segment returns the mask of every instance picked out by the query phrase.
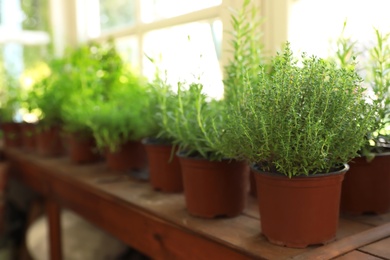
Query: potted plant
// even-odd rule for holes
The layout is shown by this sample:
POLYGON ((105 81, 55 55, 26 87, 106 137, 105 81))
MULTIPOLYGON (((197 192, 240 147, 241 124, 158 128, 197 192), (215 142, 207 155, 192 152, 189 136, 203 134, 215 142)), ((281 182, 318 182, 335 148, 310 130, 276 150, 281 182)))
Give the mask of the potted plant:
POLYGON ((147 94, 144 80, 133 72, 124 68, 121 76, 118 81, 114 82, 106 100, 96 100, 94 106, 90 119, 87 121, 87 125, 91 128, 98 147, 105 153, 108 166, 111 170, 125 171, 135 169, 144 169, 147 165, 147 160, 143 145, 140 140, 149 135, 149 128, 144 122, 144 117, 149 100, 147 94))
POLYGON ((2 78, 0 94, 0 120, 2 133, 5 147, 20 147, 22 143, 20 123, 15 122, 16 114, 19 108, 19 87, 18 82, 15 78, 10 75, 3 68, 2 74, 2 78))
POLYGON ((95 103, 94 100, 107 100, 110 90, 120 76, 124 63, 117 52, 112 42, 109 42, 103 45, 92 43, 86 45, 82 45, 75 49, 71 49, 67 54, 67 68, 68 84, 71 88, 68 99, 62 104, 61 111, 63 119, 63 129, 68 142, 68 151, 72 162, 81 163, 93 162, 99 159, 95 140, 90 127, 87 123, 93 111, 95 103))
MULTIPOLYGON (((260 64, 266 66, 270 72, 272 70, 265 54, 264 46, 261 44, 262 38, 262 34, 260 29, 263 23, 263 18, 258 14, 259 7, 254 4, 252 0, 244 0, 241 9, 237 11, 232 10, 231 19, 231 30, 230 34, 231 40, 231 52, 232 56, 224 70, 224 98, 227 103, 239 105, 243 102, 244 97, 244 80, 251 80, 256 78, 260 64)), ((252 170, 250 172, 250 195, 256 197, 256 185, 254 179, 254 174, 252 170)))
POLYGON ((65 58, 60 59, 55 59, 49 62, 50 74, 34 84, 33 89, 36 96, 36 101, 37 109, 40 111, 37 124, 36 143, 38 154, 45 156, 58 156, 64 154, 64 148, 62 140, 62 129, 63 119, 61 111, 62 104, 67 101, 72 90, 72 86, 68 85, 67 70, 67 62, 65 58))
POLYGON ((389 127, 390 95, 389 91, 390 83, 390 75, 388 71, 390 68, 390 34, 384 34, 375 29, 376 43, 369 49, 369 53, 365 68, 367 82, 372 90, 374 102, 377 105, 378 109, 372 131, 367 134, 367 143, 360 152, 359 157, 355 158, 351 164, 351 168, 345 178, 343 184, 341 200, 341 211, 353 214, 357 214, 369 213, 382 214, 390 211, 390 136, 389 127))
POLYGON ((246 160, 253 162, 257 187, 262 233, 273 243, 290 247, 305 247, 312 244, 326 243, 334 239, 338 225, 341 185, 344 174, 348 169, 347 162, 354 157, 365 142, 365 137, 373 122, 373 112, 371 105, 366 102, 365 90, 361 85, 361 79, 352 67, 348 69, 338 68, 335 64, 316 57, 308 57, 304 54, 300 61, 295 59, 288 43, 283 52, 276 55, 272 60, 273 74, 267 73, 267 67, 261 64, 257 80, 245 80, 245 101, 238 106, 233 106, 228 114, 226 131, 223 138, 226 145, 222 147, 224 152, 232 157, 246 160))
POLYGON ((158 70, 157 70, 155 79, 149 84, 148 91, 149 104, 145 119, 145 123, 148 124, 150 131, 150 135, 142 140, 147 153, 149 166, 149 177, 151 185, 153 189, 164 192, 179 192, 183 191, 182 174, 178 157, 176 156, 177 148, 173 143, 174 138, 168 132, 164 131, 163 124, 163 119, 172 114, 175 109, 177 95, 172 90, 171 86, 159 74, 158 70))
POLYGON ((174 137, 174 141, 179 147, 178 157, 179 156, 183 178, 184 192, 187 210, 191 215, 208 218, 220 216, 233 217, 239 215, 243 210, 246 204, 249 168, 246 162, 229 159, 219 150, 220 140, 223 133, 224 102, 208 99, 206 95, 202 93, 203 84, 197 83, 186 84, 179 82, 177 97, 171 104, 174 109, 173 113, 165 114, 163 120, 163 130, 174 137))

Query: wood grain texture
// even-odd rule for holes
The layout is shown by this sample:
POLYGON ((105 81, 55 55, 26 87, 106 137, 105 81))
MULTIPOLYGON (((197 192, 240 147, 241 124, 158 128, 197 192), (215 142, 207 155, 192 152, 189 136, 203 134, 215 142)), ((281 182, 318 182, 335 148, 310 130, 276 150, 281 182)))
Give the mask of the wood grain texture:
POLYGON ((362 251, 376 256, 382 257, 386 259, 390 259, 390 234, 389 237, 380 241, 370 244, 359 249, 362 251))
MULTIPOLYGON (((147 182, 134 179, 128 174, 109 171, 103 162, 83 165, 72 164, 67 157, 45 159, 31 154, 26 154, 16 149, 6 149, 5 153, 18 171, 16 177, 27 184, 33 186, 39 192, 51 198, 55 203, 73 210, 94 224, 104 229, 123 241, 154 259, 301 259, 331 259, 318 257, 322 256, 326 257, 330 254, 335 257, 348 253, 358 247, 385 237, 383 231, 379 234, 371 227, 383 223, 368 216, 357 219, 346 217, 340 218, 340 225, 337 233, 336 242, 320 247, 311 247, 304 249, 295 249, 277 246, 269 243, 261 234, 259 213, 256 199, 248 196, 248 204, 243 214, 234 218, 204 219, 191 216, 186 210, 183 194, 166 194, 154 191, 147 182), (365 238, 361 238, 362 233, 365 238)), ((363 252, 354 252, 352 256, 358 254, 363 252)))
POLYGON ((336 258, 334 259, 341 260, 381 260, 382 258, 375 257, 375 256, 360 252, 355 250, 351 252, 336 258))
POLYGON ((46 212, 48 220, 48 228, 49 234, 48 238, 49 240, 48 242, 50 246, 49 249, 49 253, 50 259, 61 260, 62 260, 62 248, 61 229, 60 208, 56 202, 54 202, 51 198, 47 198, 45 202, 46 212))
POLYGON ((317 259, 331 259, 366 245, 382 239, 386 238, 390 236, 390 222, 364 231, 357 234, 346 237, 339 240, 335 242, 304 253, 291 259, 297 260, 310 259, 316 260, 317 259))

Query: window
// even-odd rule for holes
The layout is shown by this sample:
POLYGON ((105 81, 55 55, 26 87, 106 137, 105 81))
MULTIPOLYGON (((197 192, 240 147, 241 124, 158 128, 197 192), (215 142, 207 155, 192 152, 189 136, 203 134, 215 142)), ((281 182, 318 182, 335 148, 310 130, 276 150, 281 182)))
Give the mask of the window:
POLYGON ((346 34, 359 42, 359 45, 363 45, 367 46, 375 38, 373 27, 377 28, 385 32, 390 32, 390 18, 388 14, 390 7, 390 1, 386 0, 374 0, 370 1, 360 0, 315 0, 294 0, 291 5, 289 24, 289 33, 288 37, 293 49, 297 51, 303 51, 323 57, 328 56, 331 40, 337 38, 340 34, 343 28, 344 21, 347 21, 346 34))
POLYGON ((84 2, 78 5, 79 11, 89 16, 81 18, 86 25, 85 31, 87 40, 103 41, 110 38, 114 38, 118 49, 126 60, 139 69, 148 79, 154 76, 155 65, 151 63, 148 57, 158 61, 159 68, 168 71, 168 80, 173 86, 179 81, 193 81, 197 76, 204 85, 205 92, 214 97, 220 98, 223 94, 222 71, 221 61, 223 28, 225 23, 230 23, 230 20, 224 21, 230 11, 223 4, 221 0, 101 0, 83 0, 84 2))

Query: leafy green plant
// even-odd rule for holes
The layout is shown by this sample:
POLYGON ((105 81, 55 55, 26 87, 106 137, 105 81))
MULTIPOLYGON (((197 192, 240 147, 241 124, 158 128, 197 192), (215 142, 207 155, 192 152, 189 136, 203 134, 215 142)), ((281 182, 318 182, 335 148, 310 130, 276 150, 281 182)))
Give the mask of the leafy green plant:
POLYGON ((0 120, 3 122, 12 122, 20 105, 20 91, 18 79, 11 75, 7 72, 3 65, 1 65, 0 72, 0 120))
POLYGON ((169 136, 173 137, 175 144, 179 145, 179 149, 184 152, 189 156, 199 156, 211 160, 220 160, 226 157, 220 151, 219 146, 222 133, 222 129, 224 113, 224 102, 213 100, 208 100, 207 96, 202 93, 203 86, 199 83, 194 83, 188 84, 182 83, 178 83, 177 96, 169 96, 162 102, 163 110, 170 112, 162 115, 163 133, 169 136))
POLYGON ((143 78, 130 71, 125 72, 114 85, 108 95, 106 100, 100 100, 96 99, 93 107, 91 116, 87 122, 87 126, 91 128, 94 136, 100 149, 108 148, 112 151, 116 151, 120 145, 130 140, 137 140, 150 135, 150 129, 147 124, 144 124, 144 119, 146 115, 150 100, 148 96, 146 85, 143 78))
POLYGON ((331 51, 333 52, 332 53, 330 57, 330 61, 335 62, 341 66, 342 67, 355 66, 355 59, 362 53, 357 49, 358 41, 354 40, 350 36, 346 36, 347 21, 344 21, 343 27, 341 32, 337 39, 336 38, 335 45, 336 49, 331 51))
POLYGON ((382 34, 379 30, 375 29, 376 42, 375 42, 374 46, 369 49, 369 59, 367 63, 367 80, 370 85, 374 95, 374 102, 378 108, 378 113, 377 113, 373 131, 369 135, 370 145, 367 146, 365 153, 375 152, 379 152, 386 148, 390 147, 389 145, 390 141, 390 70, 390 34, 382 34))
POLYGON ((232 31, 230 32, 231 36, 231 46, 232 58, 224 69, 225 69, 224 83, 225 89, 225 99, 229 102, 241 102, 244 84, 243 86, 244 78, 255 78, 259 70, 259 64, 265 64, 264 46, 261 43, 262 34, 260 29, 263 22, 263 20, 258 13, 259 8, 250 0, 244 0, 241 10, 232 10, 231 21, 232 31))
POLYGON ((371 105, 366 102, 365 89, 361 86, 362 80, 352 67, 344 68, 339 68, 335 64, 316 57, 308 57, 304 54, 300 62, 294 58, 288 43, 282 53, 278 54, 273 60, 274 71, 271 78, 267 73, 266 66, 262 65, 256 81, 245 80, 245 102, 228 118, 224 140, 223 152, 229 156, 250 161, 259 164, 262 170, 281 173, 289 177, 327 172, 355 157, 358 151, 365 142, 365 137, 373 125, 373 117, 374 111, 371 105))
POLYGON ((50 73, 35 83, 28 97, 32 109, 35 106, 40 111, 39 116, 39 124, 43 127, 47 127, 55 125, 59 125, 63 123, 62 113, 61 109, 62 105, 69 97, 72 92, 72 86, 68 83, 66 61, 63 57, 49 61, 48 64, 50 69, 50 73))
POLYGON ((118 81, 120 81, 127 66, 123 61, 117 52, 113 43, 110 41, 102 45, 95 43, 82 45, 75 49, 68 50, 65 67, 67 71, 68 80, 66 84, 69 86, 70 92, 68 97, 61 107, 61 115, 63 119, 65 130, 69 132, 90 133, 92 129, 86 124, 93 111, 94 107, 97 102, 107 101, 111 92, 115 87, 119 86, 118 81))

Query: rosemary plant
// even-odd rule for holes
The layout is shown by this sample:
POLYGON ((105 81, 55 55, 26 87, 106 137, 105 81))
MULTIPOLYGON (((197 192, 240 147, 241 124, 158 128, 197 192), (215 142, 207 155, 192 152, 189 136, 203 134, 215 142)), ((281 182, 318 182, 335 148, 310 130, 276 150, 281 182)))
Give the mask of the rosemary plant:
POLYGON ((222 127, 224 111, 222 102, 214 100, 208 100, 206 95, 202 93, 203 86, 199 83, 192 83, 188 85, 183 83, 178 83, 178 89, 177 96, 166 96, 162 104, 164 110, 170 112, 162 114, 162 134, 173 137, 174 143, 179 145, 179 149, 184 152, 189 156, 199 156, 209 160, 221 160, 225 157, 219 148, 222 132, 222 127))
POLYGON ((370 151, 363 151, 367 154, 369 152, 381 152, 385 148, 389 148, 390 138, 390 63, 390 34, 384 34, 375 28, 376 41, 373 47, 369 51, 370 54, 367 66, 367 73, 368 71, 367 79, 371 86, 374 96, 374 103, 378 106, 378 111, 373 131, 369 134, 370 145, 366 149, 370 151))
POLYGON ((230 156, 256 163, 265 171, 278 172, 289 177, 328 172, 339 165, 347 162, 356 156, 358 151, 365 142, 365 137, 373 124, 373 113, 372 106, 366 102, 364 94, 365 89, 361 85, 362 80, 353 68, 339 68, 334 64, 315 57, 308 57, 304 54, 300 63, 295 59, 287 42, 283 53, 278 54, 273 60, 274 71, 272 77, 268 75, 265 66, 261 66, 261 71, 255 81, 245 80, 245 101, 242 105, 227 122, 223 151, 230 156))
POLYGON ((231 41, 231 46, 232 58, 225 68, 225 78, 224 82, 225 90, 225 99, 228 102, 241 102, 242 98, 244 77, 249 77, 250 79, 255 78, 259 70, 259 65, 264 62, 264 50, 261 40, 262 34, 260 29, 263 21, 258 12, 259 8, 255 6, 251 0, 244 0, 242 7, 239 11, 232 10, 231 21, 232 31, 230 32, 232 40, 231 41))

